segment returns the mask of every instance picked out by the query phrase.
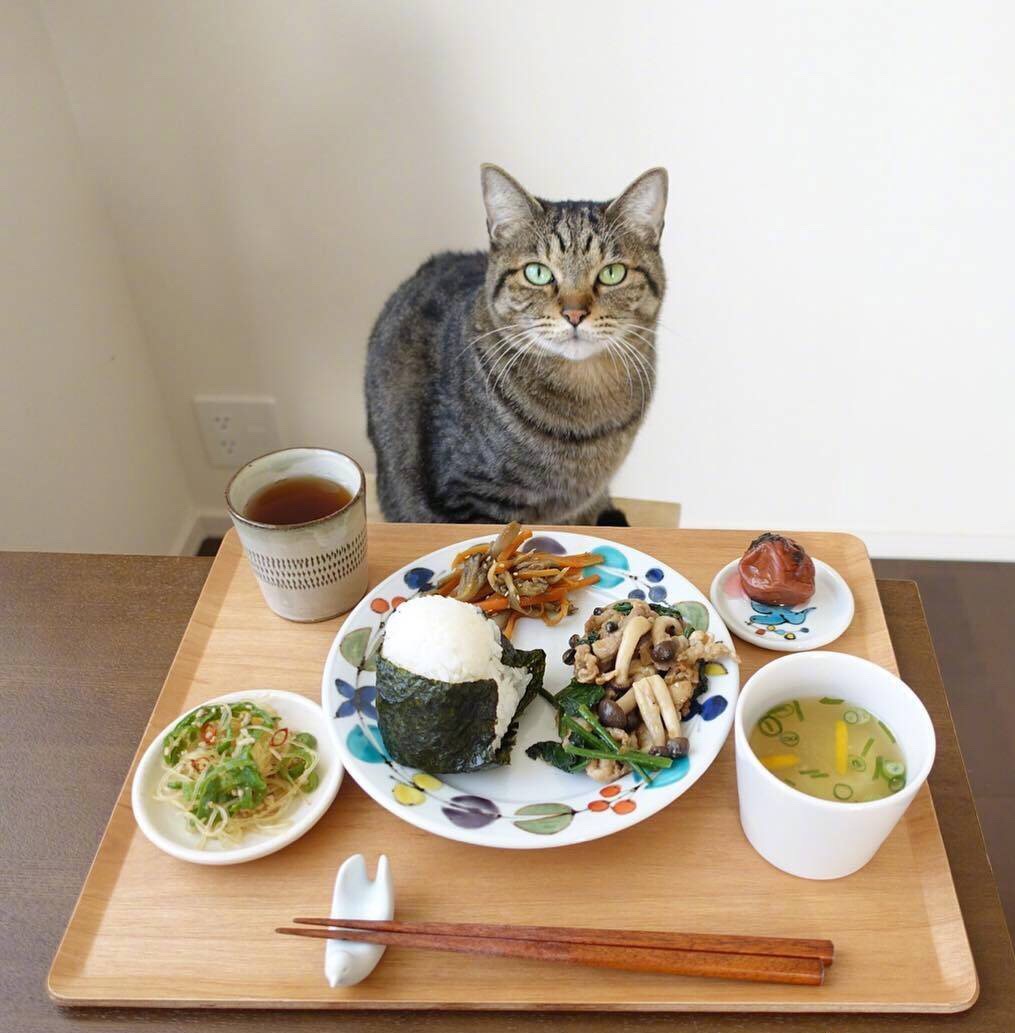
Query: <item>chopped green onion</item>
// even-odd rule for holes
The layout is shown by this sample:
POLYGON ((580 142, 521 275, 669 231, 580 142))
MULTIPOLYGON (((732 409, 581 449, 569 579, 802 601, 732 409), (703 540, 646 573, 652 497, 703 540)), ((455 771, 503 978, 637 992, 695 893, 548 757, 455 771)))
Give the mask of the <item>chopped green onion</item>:
POLYGON ((819 772, 809 776, 813 779, 824 778, 829 777, 829 773, 825 772, 819 772))
POLYGON ((819 770, 820 769, 800 769, 798 773, 801 775, 810 775, 819 770))
POLYGON ((823 697, 818 701, 822 704, 831 705, 838 705, 844 703, 843 699, 832 698, 828 697, 823 697))
POLYGON ((797 700, 793 700, 792 704, 796 711, 799 722, 804 720, 804 715, 801 706, 797 700))
POLYGON ((891 778, 897 777, 903 775, 905 771, 905 767, 902 763, 895 761, 885 761, 883 765, 883 769, 886 775, 891 778))
POLYGON ((778 718, 787 717, 793 713, 793 705, 788 703, 780 705, 769 710, 767 716, 778 718))
POLYGON ((849 759, 849 766, 854 771, 860 772, 865 771, 867 767, 866 762, 862 756, 853 755, 849 759))
POLYGON ((783 725, 779 719, 771 715, 767 715, 760 720, 758 724, 759 729, 766 737, 775 737, 781 734, 783 730, 783 725))
POLYGON ((889 788, 892 792, 896 792, 905 786, 905 777, 901 775, 893 777, 889 781, 889 788))
POLYGON ((874 744, 875 740, 873 737, 869 738, 861 752, 861 757, 866 757, 867 754, 873 744, 874 744))
POLYGON ((852 787, 844 783, 837 783, 833 788, 833 794, 835 798, 841 801, 845 801, 849 799, 853 796, 853 791, 852 787))
POLYGON ((883 757, 878 754, 876 762, 874 773, 871 780, 875 781, 879 778, 883 777, 883 757))
POLYGON ((780 743, 789 747, 794 747, 799 744, 800 739, 799 734, 793 731, 784 733, 780 737, 780 743))
POLYGON ((887 726, 883 723, 885 722, 879 720, 878 724, 888 737, 893 744, 895 744, 896 740, 894 736, 887 726))

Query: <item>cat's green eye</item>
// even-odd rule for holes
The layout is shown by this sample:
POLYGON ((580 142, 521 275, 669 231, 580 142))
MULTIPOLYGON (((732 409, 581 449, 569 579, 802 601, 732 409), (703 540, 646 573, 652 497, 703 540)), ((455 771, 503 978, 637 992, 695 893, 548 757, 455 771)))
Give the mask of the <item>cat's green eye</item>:
POLYGON ((613 263, 604 267, 600 272, 597 279, 604 285, 613 286, 620 284, 626 278, 627 267, 621 263, 613 263))
POLYGON ((538 286, 544 286, 552 282, 554 278, 552 272, 546 265, 536 262, 528 263, 524 268, 524 274, 527 281, 532 284, 538 286))

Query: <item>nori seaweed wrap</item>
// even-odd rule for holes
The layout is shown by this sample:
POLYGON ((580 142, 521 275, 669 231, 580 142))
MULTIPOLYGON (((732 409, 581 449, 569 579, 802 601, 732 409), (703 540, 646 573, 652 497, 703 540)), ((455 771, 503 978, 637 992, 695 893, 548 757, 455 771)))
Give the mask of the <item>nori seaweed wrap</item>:
MULTIPOLYGON (((500 638, 500 657, 491 661, 492 667, 502 671, 505 667, 528 673, 528 682, 521 691, 522 678, 502 679, 516 684, 502 686, 494 676, 467 680, 442 680, 417 674, 381 655, 377 658, 376 673, 378 724, 385 748, 394 761, 434 774, 471 772, 492 764, 508 764, 519 717, 542 686, 546 658, 543 650, 523 651, 515 649, 507 639, 500 638), (513 702, 520 690, 513 712, 503 708, 513 702), (501 691, 511 693, 501 701, 501 691)), ((432 645, 453 658, 457 643, 442 635, 439 627, 433 629, 432 645)), ((486 631, 496 652, 496 639, 492 624, 486 631)), ((469 607, 486 626, 486 619, 469 607)), ((425 658, 420 658, 419 667, 426 667, 425 658)), ((387 628, 390 636, 395 615, 387 628)), ((396 611, 415 603, 411 600, 396 611)), ((440 599, 441 605, 455 601, 440 599)))

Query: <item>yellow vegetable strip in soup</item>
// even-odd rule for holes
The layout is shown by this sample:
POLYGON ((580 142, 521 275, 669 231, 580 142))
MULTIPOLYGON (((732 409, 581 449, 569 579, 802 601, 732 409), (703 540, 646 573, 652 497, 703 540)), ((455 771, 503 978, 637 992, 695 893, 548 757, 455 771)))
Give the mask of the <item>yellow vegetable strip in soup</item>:
POLYGON ((771 773, 793 789, 825 800, 856 803, 873 801, 897 793, 906 783, 905 756, 890 729, 872 713, 848 701, 830 697, 799 697, 772 708, 759 720, 748 736, 750 746, 760 761, 771 773))

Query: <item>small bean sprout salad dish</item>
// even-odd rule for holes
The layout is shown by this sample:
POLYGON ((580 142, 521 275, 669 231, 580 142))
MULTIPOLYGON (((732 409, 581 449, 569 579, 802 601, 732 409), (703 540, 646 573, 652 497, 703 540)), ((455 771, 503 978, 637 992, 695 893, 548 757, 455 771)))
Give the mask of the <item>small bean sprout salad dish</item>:
POLYGON ((206 704, 184 716, 163 740, 162 757, 165 770, 155 792, 155 799, 170 803, 184 813, 190 827, 201 836, 201 845, 211 838, 239 842, 248 830, 270 832, 280 827, 295 794, 312 792, 319 786, 317 738, 308 732, 295 732, 282 724, 280 716, 271 709, 248 702, 206 704))
POLYGON ((133 811, 143 832, 155 845, 180 858, 207 864, 234 863, 259 857, 285 846, 310 828, 332 803, 343 774, 319 707, 298 694, 267 690, 257 690, 213 699, 186 713, 152 742, 138 766, 132 790, 133 811))

